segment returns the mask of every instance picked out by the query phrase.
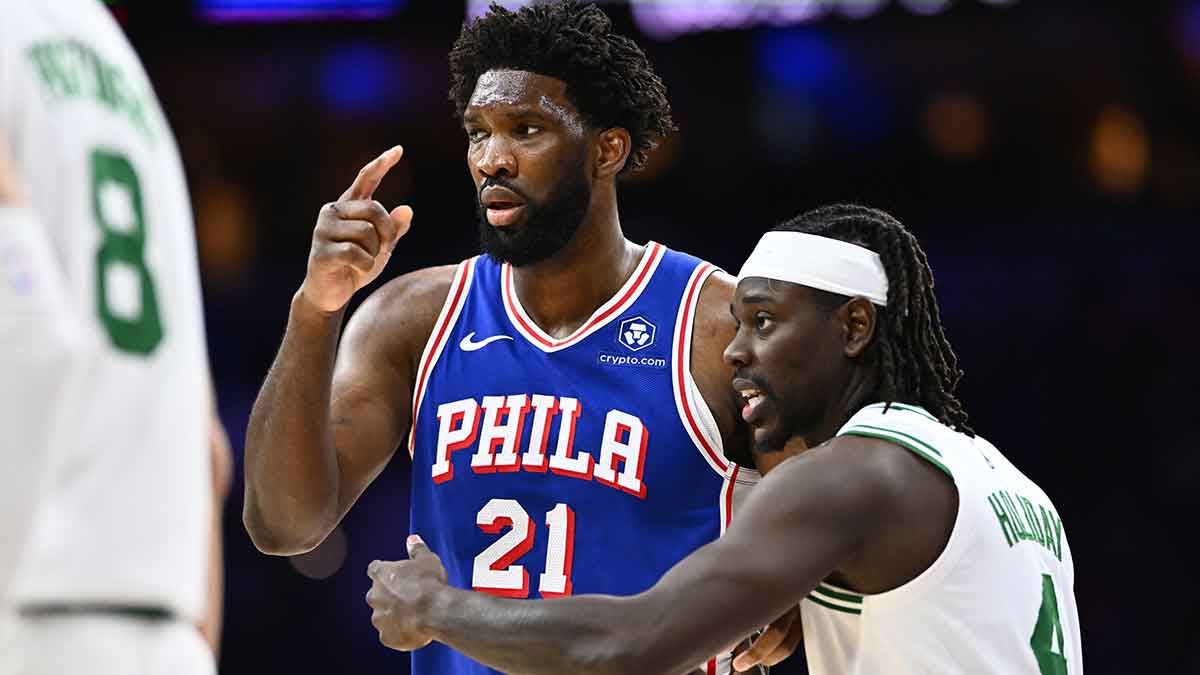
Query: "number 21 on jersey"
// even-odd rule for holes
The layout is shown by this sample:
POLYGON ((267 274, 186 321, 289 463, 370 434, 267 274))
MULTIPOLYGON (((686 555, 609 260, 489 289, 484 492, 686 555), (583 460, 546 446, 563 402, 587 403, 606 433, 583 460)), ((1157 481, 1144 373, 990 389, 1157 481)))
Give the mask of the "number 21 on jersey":
MULTIPOLYGON (((496 534, 506 527, 510 530, 475 557, 471 584, 475 590, 512 598, 529 598, 529 574, 525 567, 514 563, 532 548, 536 529, 536 523, 516 500, 496 498, 489 501, 477 514, 476 523, 485 533, 496 534)), ((572 509, 564 503, 559 503, 546 514, 545 520, 548 530, 547 554, 544 571, 539 578, 538 592, 545 598, 570 595, 574 537, 575 515, 572 509)))

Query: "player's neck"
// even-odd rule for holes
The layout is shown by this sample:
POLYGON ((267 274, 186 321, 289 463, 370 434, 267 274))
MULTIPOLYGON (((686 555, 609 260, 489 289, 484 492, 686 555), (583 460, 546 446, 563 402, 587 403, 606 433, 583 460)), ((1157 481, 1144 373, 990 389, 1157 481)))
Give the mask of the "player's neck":
POLYGON ((873 370, 865 367, 855 367, 849 374, 846 384, 838 395, 831 397, 819 422, 810 429, 802 430, 798 435, 803 438, 808 447, 815 447, 831 439, 853 414, 873 401, 868 400, 874 393, 877 387, 877 376, 873 370))
POLYGON ((626 282, 638 265, 645 248, 624 239, 615 208, 611 212, 589 217, 569 243, 559 252, 547 260, 514 269, 515 290, 522 306, 543 331, 557 338, 568 336, 586 321, 596 309, 609 300, 626 282))

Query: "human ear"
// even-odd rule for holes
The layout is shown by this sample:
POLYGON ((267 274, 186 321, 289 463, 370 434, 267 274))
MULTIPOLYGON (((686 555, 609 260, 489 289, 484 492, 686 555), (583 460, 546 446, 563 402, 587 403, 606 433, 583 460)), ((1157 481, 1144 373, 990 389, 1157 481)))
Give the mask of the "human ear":
POLYGON ((874 336, 878 315, 875 307, 871 301, 862 297, 855 297, 846 303, 839 312, 843 321, 844 347, 844 354, 850 358, 857 358, 864 353, 874 336))
POLYGON ((595 143, 596 151, 593 169, 597 178, 609 178, 614 177, 624 168, 632 149, 632 142, 630 134, 625 128, 615 127, 599 132, 595 143))

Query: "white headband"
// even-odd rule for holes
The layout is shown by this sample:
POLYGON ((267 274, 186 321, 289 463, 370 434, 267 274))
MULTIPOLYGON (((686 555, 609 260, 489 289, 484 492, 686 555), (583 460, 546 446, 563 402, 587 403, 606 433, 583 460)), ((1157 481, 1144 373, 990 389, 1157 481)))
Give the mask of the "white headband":
POLYGON ((760 277, 785 281, 846 296, 863 296, 881 307, 887 304, 888 281, 880 256, 864 247, 834 239, 805 233, 786 231, 772 231, 764 234, 738 274, 738 281, 750 277, 760 277))

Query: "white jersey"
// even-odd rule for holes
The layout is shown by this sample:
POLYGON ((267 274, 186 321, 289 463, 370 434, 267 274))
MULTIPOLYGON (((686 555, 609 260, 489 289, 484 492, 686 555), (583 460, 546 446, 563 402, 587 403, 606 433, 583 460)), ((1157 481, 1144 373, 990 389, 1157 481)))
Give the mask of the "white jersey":
POLYGON ((801 604, 809 671, 816 675, 946 675, 956 673, 976 675, 1079 675, 1083 672, 1072 557, 1061 520, 1046 494, 981 437, 972 438, 946 427, 922 408, 907 405, 878 403, 861 409, 837 434, 880 438, 901 445, 948 474, 957 486, 959 506, 954 528, 942 555, 916 579, 883 594, 863 595, 822 582, 801 604))
POLYGON ((98 602, 160 606, 187 618, 199 617, 203 605, 212 504, 208 436, 211 405, 191 207, 176 144, 139 60, 107 10, 97 0, 0 0, 0 130, 10 142, 31 209, 0 209, 0 305, 0 347, 8 356, 0 385, 0 457, 37 455, 51 465, 11 593, 16 604, 98 602))

